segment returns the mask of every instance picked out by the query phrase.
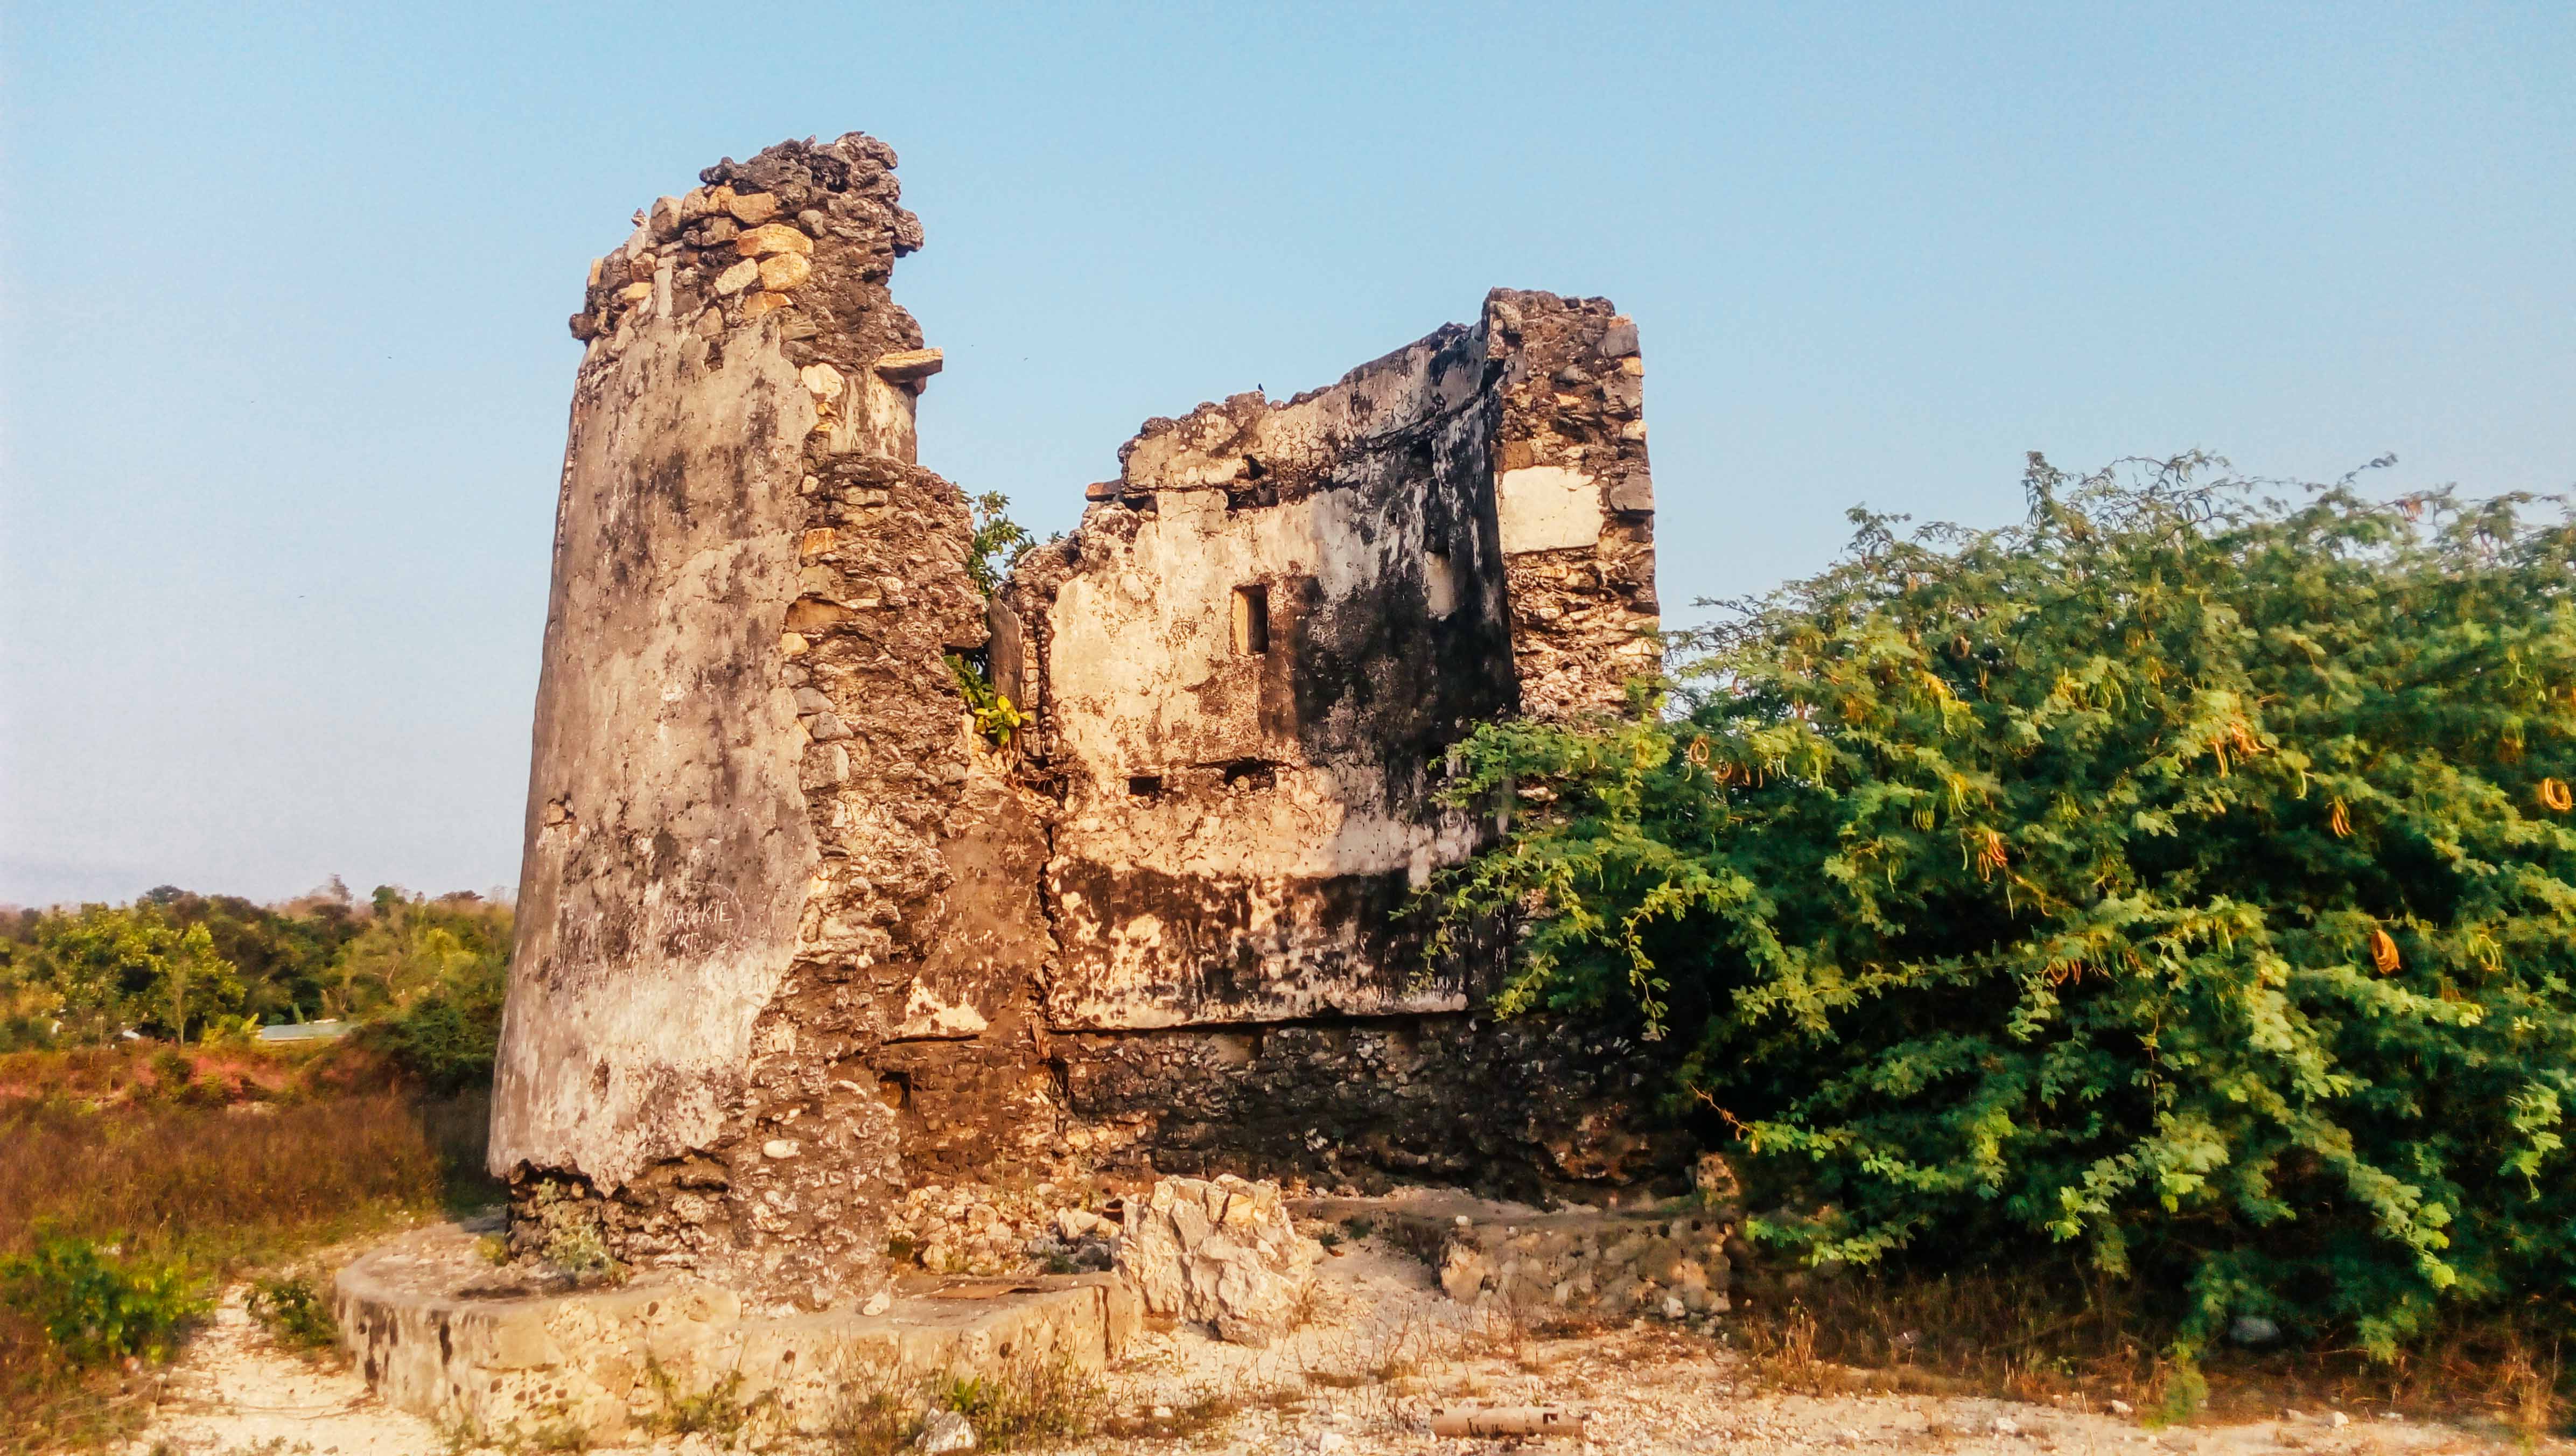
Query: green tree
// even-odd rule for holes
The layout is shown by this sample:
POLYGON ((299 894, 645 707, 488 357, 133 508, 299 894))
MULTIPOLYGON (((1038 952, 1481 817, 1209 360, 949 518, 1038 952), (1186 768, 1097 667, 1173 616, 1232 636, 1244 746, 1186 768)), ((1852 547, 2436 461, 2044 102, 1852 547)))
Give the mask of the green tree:
POLYGON ((2107 1271, 2181 1288, 2185 1352, 2241 1312, 2392 1353, 2446 1302, 2529 1298, 2576 1309, 2576 1187, 2563 1137, 2576 1092, 2576 603, 2576 527, 2526 521, 2526 498, 2467 503, 2441 491, 2382 505, 2342 484, 2276 503, 2195 456, 2072 479, 2033 457, 2028 520, 2007 530, 1897 532, 1898 520, 1862 514, 1851 554, 1684 643, 1664 713, 1584 730, 1497 725, 1464 746, 1452 798, 1508 817, 1509 838, 1440 886, 1448 927, 1505 918, 1521 936, 1499 1007, 1610 1010, 1671 1038, 1675 1102, 1725 1134, 1756 1176, 1799 1191, 1803 1216, 1764 1228, 1816 1258, 1868 1262, 1913 1247, 1999 1260, 2068 1245, 2107 1271))
POLYGON ((239 1013, 245 991, 233 967, 217 954, 203 925, 180 929, 147 902, 128 907, 88 905, 73 913, 49 915, 39 920, 28 962, 30 979, 53 993, 70 1040, 99 1043, 128 1028, 156 1032, 180 1041, 211 1017, 239 1013))
POLYGON ((512 927, 510 908, 461 893, 430 900, 387 886, 375 891, 372 914, 341 952, 334 971, 342 1006, 371 1023, 366 1033, 430 1087, 446 1092, 489 1076, 496 1047, 512 927))
POLYGON ((358 933, 364 923, 344 913, 345 907, 326 899, 307 907, 304 913, 290 914, 234 896, 200 894, 164 886, 143 897, 181 927, 203 925, 211 936, 216 953, 235 967, 246 988, 245 1012, 265 1022, 300 1021, 323 1014, 329 974, 339 948, 358 933))
POLYGON ((433 901, 384 885, 374 893, 372 912, 338 951, 328 975, 333 989, 327 1001, 334 1015, 362 1017, 397 1013, 425 994, 468 981, 498 980, 506 964, 511 922, 508 910, 471 895, 452 895, 433 901))
POLYGON ((974 527, 966 563, 971 577, 987 598, 995 594, 1013 566, 1038 542, 1033 534, 1007 516, 1008 497, 998 492, 987 492, 970 498, 974 527))

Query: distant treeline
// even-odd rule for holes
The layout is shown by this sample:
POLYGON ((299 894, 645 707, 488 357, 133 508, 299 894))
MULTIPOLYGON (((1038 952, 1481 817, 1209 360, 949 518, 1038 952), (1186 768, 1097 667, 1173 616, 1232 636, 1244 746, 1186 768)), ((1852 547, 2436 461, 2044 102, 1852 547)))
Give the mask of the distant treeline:
POLYGON ((0 919, 0 1051, 98 1044, 141 1037, 180 1043, 250 1037, 258 1026, 328 1019, 351 1021, 433 1082, 457 1084, 489 1073, 513 928, 511 907, 468 892, 430 898, 385 885, 359 903, 336 877, 314 894, 276 906, 163 886, 130 903, 19 911, 0 919))

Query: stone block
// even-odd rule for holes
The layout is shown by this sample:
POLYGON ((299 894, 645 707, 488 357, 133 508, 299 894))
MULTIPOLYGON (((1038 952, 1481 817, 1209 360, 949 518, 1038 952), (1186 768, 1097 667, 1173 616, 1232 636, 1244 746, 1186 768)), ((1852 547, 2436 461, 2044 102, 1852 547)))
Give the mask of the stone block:
POLYGON ((744 257, 755 258, 784 253, 810 255, 814 250, 813 240, 797 228, 788 224, 770 223, 745 230, 733 240, 737 252, 744 257))
POLYGON ((942 371, 944 364, 944 353, 935 347, 892 352, 879 357, 874 364, 874 370, 882 378, 897 384, 918 383, 942 371))
POLYGON ((1208 1325, 1227 1342, 1264 1347, 1292 1329, 1314 1264, 1323 1256, 1319 1245, 1294 1231, 1276 1183, 1253 1184, 1229 1175, 1210 1181, 1181 1178, 1160 1179, 1146 1197, 1129 1199, 1114 1265, 1146 1310, 1208 1325))
POLYGON ((778 253, 761 258, 757 264, 757 278, 763 290, 775 293, 786 293, 803 284, 812 272, 811 264, 805 255, 794 253, 778 253))
POLYGON ((778 215, 780 208, 777 197, 766 193, 737 193, 729 188, 718 188, 715 194, 716 199, 735 221, 746 227, 757 227, 769 222, 778 215))

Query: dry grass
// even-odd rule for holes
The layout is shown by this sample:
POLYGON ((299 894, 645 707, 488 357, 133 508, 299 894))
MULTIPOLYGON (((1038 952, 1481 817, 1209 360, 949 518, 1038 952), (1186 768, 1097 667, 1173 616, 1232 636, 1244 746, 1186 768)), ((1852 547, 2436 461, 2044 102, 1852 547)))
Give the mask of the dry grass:
POLYGON ((828 1417, 827 1448, 834 1456, 890 1456, 911 1446, 922 1427, 924 1399, 919 1391, 903 1383, 894 1373, 880 1368, 862 1366, 846 1372, 828 1417))
POLYGON ((2501 1315, 2461 1321, 2392 1364, 2376 1364, 2357 1349, 2247 1351, 2225 1346, 2207 1356, 2196 1371, 2178 1369, 2162 1355, 2171 1333, 2165 1317, 2130 1291, 2056 1270, 1940 1276, 1851 1277, 1811 1280, 1794 1293, 1756 1302, 1735 1320, 1730 1336, 1769 1383, 1817 1395, 1869 1390, 1924 1394, 1978 1394, 2096 1408, 2120 1399, 2154 1419, 2258 1419, 2291 1409, 2354 1408, 2500 1426, 2530 1436, 2566 1429, 2576 1405, 2563 1353, 2536 1319, 2501 1315))
POLYGON ((1086 1436, 1098 1427, 1106 1405, 1106 1389, 1102 1379, 1062 1358, 1022 1358, 1007 1362, 996 1373, 943 1379, 933 1390, 933 1405, 965 1415, 975 1433, 979 1450, 1005 1451, 1086 1436))
MULTIPOLYGON (((117 1051, 11 1056, 0 1067, 0 1083, 37 1095, 0 1102, 0 1258, 24 1252, 45 1229, 183 1260, 211 1284, 377 1226, 493 1197, 480 1171, 486 1100, 479 1096, 427 1104, 385 1091, 336 1096, 306 1080, 312 1067, 270 1063, 255 1051, 204 1055, 190 1048, 184 1074, 168 1058, 117 1051), (297 1088, 292 1101, 226 1101, 276 1094, 280 1087, 297 1088)), ((103 1440, 125 1431, 160 1376, 154 1369, 60 1369, 43 1335, 15 1312, 0 1307, 0 1397, 16 1415, 0 1425, 0 1452, 29 1452, 47 1431, 74 1444, 103 1440)))

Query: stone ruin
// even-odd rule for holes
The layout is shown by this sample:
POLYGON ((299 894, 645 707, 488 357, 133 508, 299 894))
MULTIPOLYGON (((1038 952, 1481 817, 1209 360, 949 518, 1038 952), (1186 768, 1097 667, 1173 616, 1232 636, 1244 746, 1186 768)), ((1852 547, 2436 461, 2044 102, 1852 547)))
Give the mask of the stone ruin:
POLYGON ((1616 714, 1657 659, 1653 516, 1636 326, 1605 301, 1496 289, 1479 313, 1282 403, 1251 392, 1144 424, 1069 536, 1031 550, 989 598, 971 573, 967 498, 916 460, 915 402, 942 360, 888 289, 895 260, 923 245, 884 144, 856 133, 715 165, 686 196, 661 198, 590 272, 555 537, 513 968, 496 1078, 490 1167, 512 1181, 522 1243, 575 1209, 617 1255, 813 1310, 869 1300, 889 1284, 884 1219, 908 1182, 1062 1168, 1306 1176, 1335 1187, 1441 1181, 1544 1194, 1626 1183, 1671 1165, 1672 1148, 1637 1114, 1636 1049, 1595 1030, 1477 1014, 1501 967, 1501 934, 1433 962, 1407 896, 1491 840, 1499 826, 1437 802, 1444 752, 1483 721, 1616 714), (983 682, 1025 720, 1012 732, 968 699, 983 682))

